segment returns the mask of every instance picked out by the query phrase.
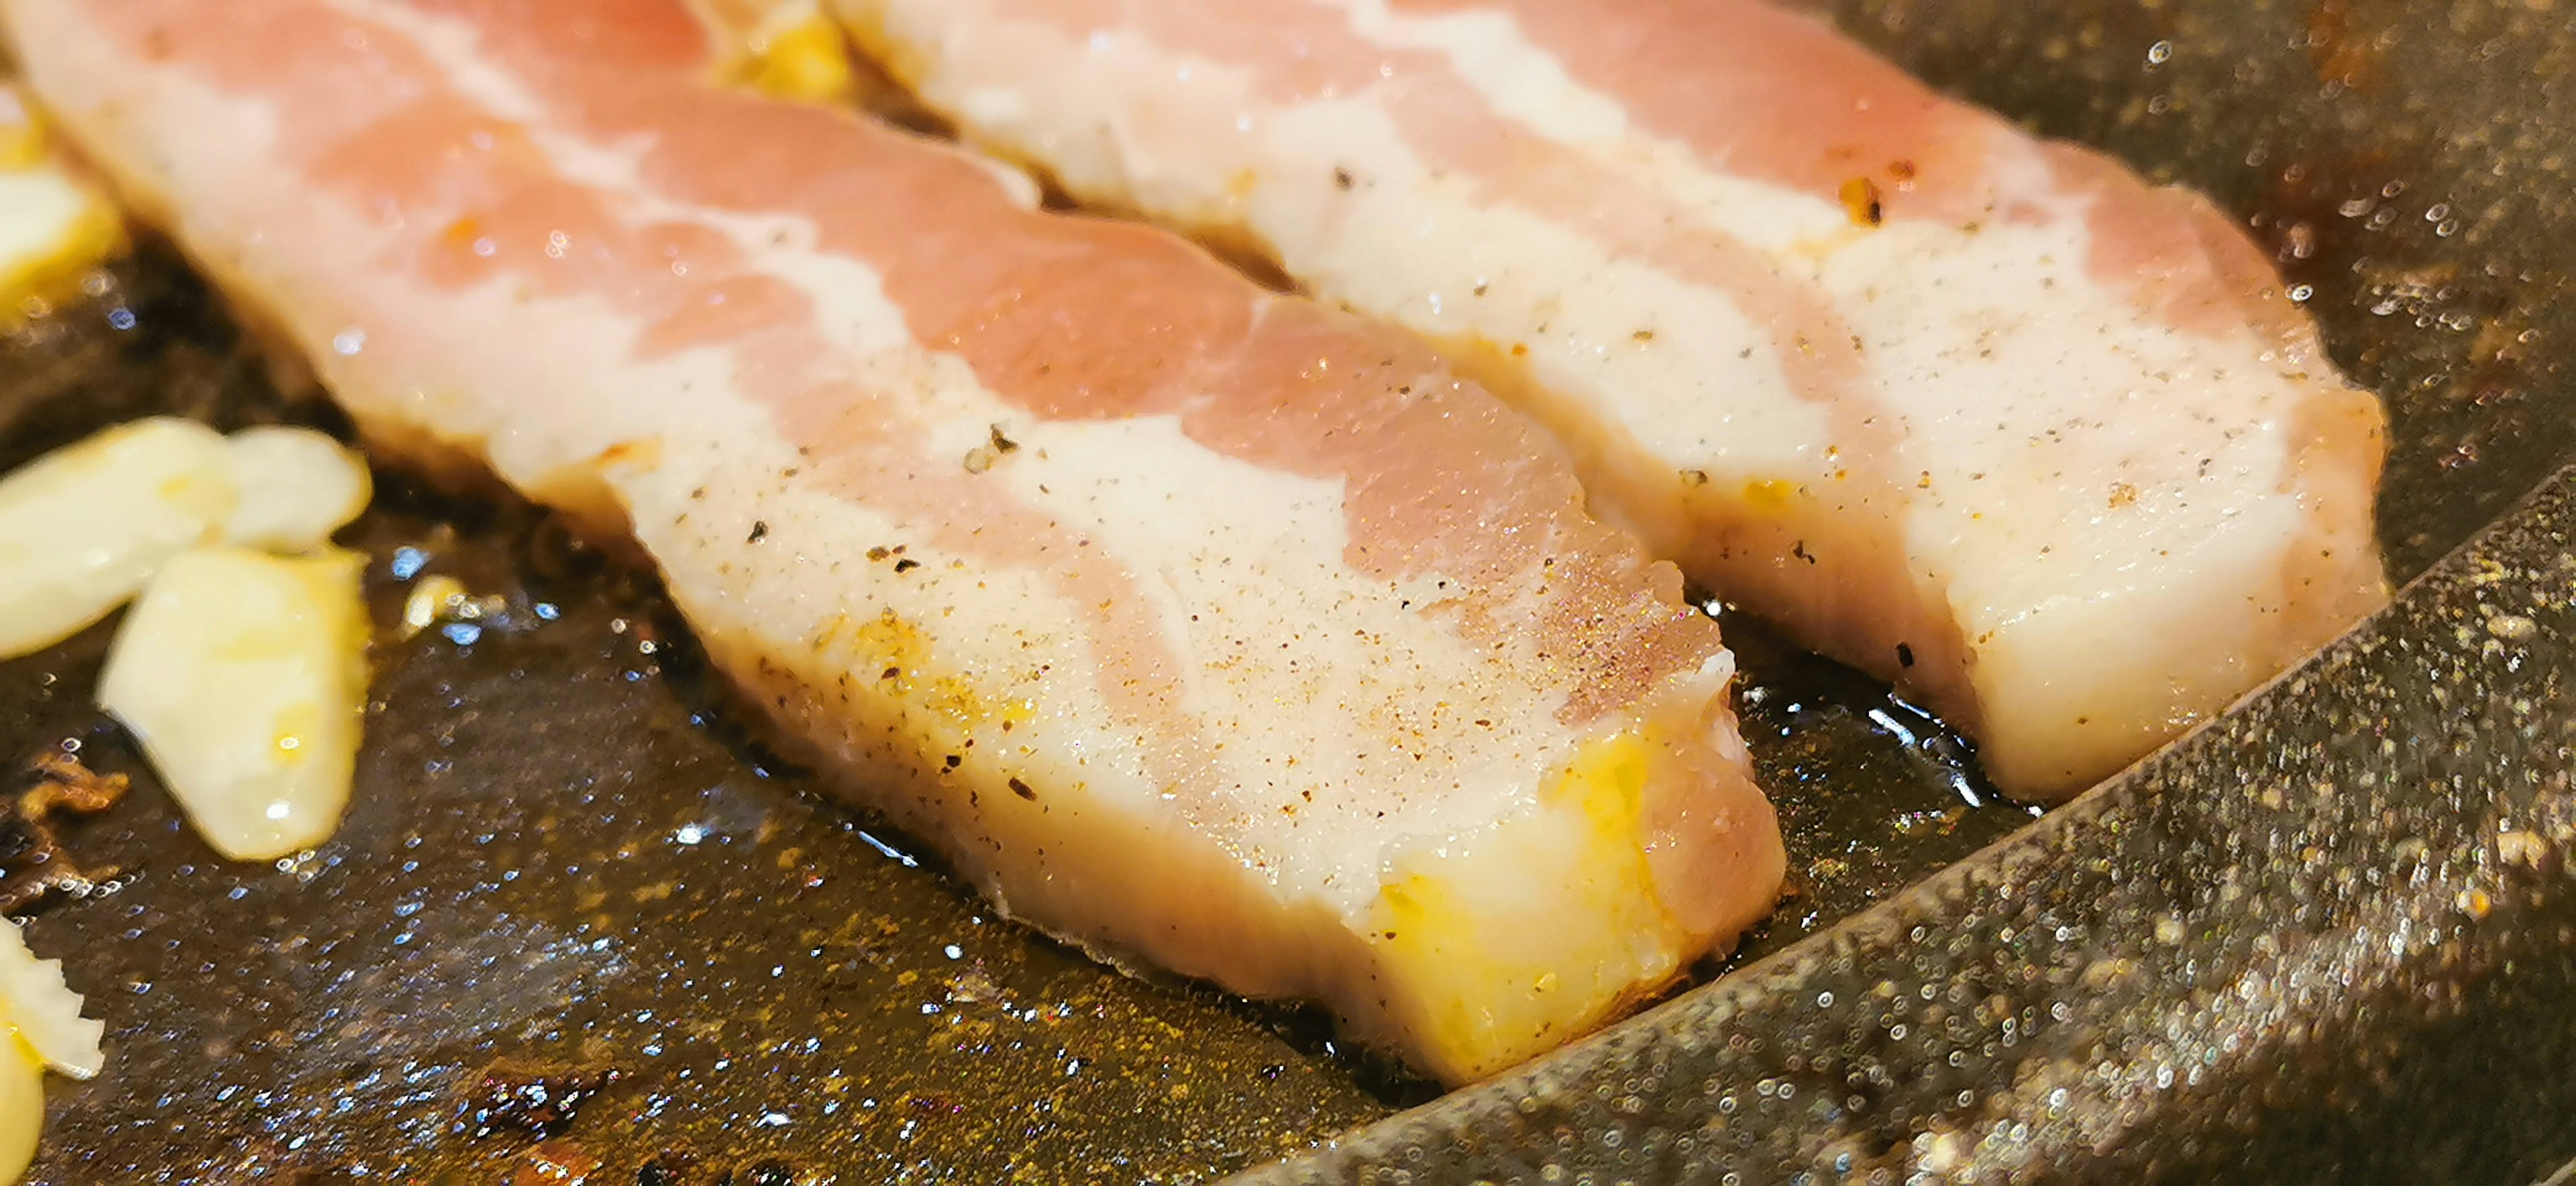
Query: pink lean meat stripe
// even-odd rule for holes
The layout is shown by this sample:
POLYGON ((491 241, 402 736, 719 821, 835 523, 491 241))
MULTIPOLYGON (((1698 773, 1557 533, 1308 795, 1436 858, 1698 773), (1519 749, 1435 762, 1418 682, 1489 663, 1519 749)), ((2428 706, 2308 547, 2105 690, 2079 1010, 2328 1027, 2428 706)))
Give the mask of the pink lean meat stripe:
POLYGON ((2034 141, 1994 116, 1943 98, 1806 16, 1737 0, 832 0, 863 44, 978 143, 1042 166, 1080 198, 1151 215, 1268 255, 1316 295, 1410 328, 1543 422, 1573 451, 1598 508, 1638 529, 1653 550, 1828 652, 1899 682, 1977 736, 1989 772, 2010 791, 2050 800, 2086 787, 2260 683, 2386 600, 2370 517, 2382 446, 2378 403, 2342 381, 2248 239, 2198 197, 2148 185, 2097 153, 2034 141))
POLYGON ((1679 574, 1585 513, 1571 469, 1541 433, 1405 338, 1252 286, 1160 231, 1036 212, 1027 184, 982 161, 838 113, 732 94, 709 83, 717 53, 678 0, 0 0, 28 77, 94 157, 233 294, 284 331, 380 447, 429 461, 473 460, 600 531, 632 532, 720 663, 797 749, 925 839, 1016 914, 1112 956, 1141 958, 1256 995, 1322 998, 1357 1032, 1452 1080, 1480 1076, 1569 1038, 1636 1002, 1769 910, 1784 863, 1773 814, 1750 782, 1725 693, 1733 669, 1713 624, 1681 602, 1679 574))

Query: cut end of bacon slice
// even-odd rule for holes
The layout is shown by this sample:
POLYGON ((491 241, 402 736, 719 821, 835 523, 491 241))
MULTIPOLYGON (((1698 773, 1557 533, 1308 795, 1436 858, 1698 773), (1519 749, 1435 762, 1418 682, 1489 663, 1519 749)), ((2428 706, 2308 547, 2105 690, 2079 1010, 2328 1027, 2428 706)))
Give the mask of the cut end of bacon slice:
POLYGON ((1357 1033, 1452 1081, 1482 1076, 1564 1041, 1642 999, 1771 908, 1784 870, 1776 820, 1751 781, 1726 697, 1733 670, 1713 623, 1680 600, 1680 574, 1586 512, 1569 464, 1541 432, 1408 340, 1302 301, 1269 295, 1162 231, 1037 212, 1029 186, 986 162, 834 111, 719 88, 723 51, 679 0, 0 0, 29 76, 86 150, 233 294, 282 326, 379 449, 441 465, 469 458, 595 530, 632 534, 719 663, 794 749, 945 855, 1012 913, 1095 950, 1210 978, 1245 994, 1322 999, 1357 1033))
POLYGON ((1808 645, 1894 681, 1971 734, 1994 781, 2017 797, 2054 801, 2089 786, 2233 701, 2387 600, 2370 513, 2383 447, 2377 403, 2335 376, 2308 322, 2243 232, 2197 197, 2152 186, 2098 153, 2038 142, 1996 117, 1942 97, 1808 16, 1739 0, 829 0, 864 46, 973 142, 1042 167, 1072 195, 1257 249, 1312 293, 1413 330, 1551 429, 1576 456, 1595 504, 1722 595, 1786 626, 1808 645))

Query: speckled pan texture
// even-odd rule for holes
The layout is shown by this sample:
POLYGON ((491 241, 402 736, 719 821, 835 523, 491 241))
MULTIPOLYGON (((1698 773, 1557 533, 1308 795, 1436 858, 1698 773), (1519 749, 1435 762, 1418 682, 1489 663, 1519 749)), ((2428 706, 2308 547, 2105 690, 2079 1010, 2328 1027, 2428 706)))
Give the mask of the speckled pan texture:
MULTIPOLYGON (((87 703, 110 625, 0 669, 0 763, 72 745, 96 768, 138 776, 128 801, 87 820, 0 820, 0 899, 109 1023, 110 1069, 90 1084, 54 1083, 37 1182, 759 1183, 1210 1181, 1824 1182, 1934 1180, 2531 1183, 2576 1155, 2576 885, 2569 885, 2576 652, 2576 492, 2549 483, 2576 431, 2559 365, 2576 321, 2560 290, 2576 272, 2576 12, 2541 0, 2406 5, 2398 0, 1919 0, 1841 5, 1843 23, 1938 83, 2212 193, 2277 248, 2347 368, 2390 398, 2395 420, 2383 539, 2399 576, 2422 575, 2387 616, 2224 723, 2038 824, 1987 797, 1955 741, 1859 676, 1795 656, 1741 619, 1747 736, 1790 835, 1794 896, 1717 982, 1519 1074, 1446 1097, 1338 1048, 1314 1017, 1117 974, 1018 929, 736 734, 658 594, 519 510, 390 489, 356 529, 380 626, 367 746, 348 827, 314 854, 274 866, 224 866, 189 834, 126 740, 87 703), (412 581, 451 575, 488 598, 486 617, 405 639, 390 630, 412 581)), ((0 466, 119 418, 165 409, 230 424, 331 414, 281 397, 236 330, 164 250, 94 276, 88 299, 0 337, 0 466)))

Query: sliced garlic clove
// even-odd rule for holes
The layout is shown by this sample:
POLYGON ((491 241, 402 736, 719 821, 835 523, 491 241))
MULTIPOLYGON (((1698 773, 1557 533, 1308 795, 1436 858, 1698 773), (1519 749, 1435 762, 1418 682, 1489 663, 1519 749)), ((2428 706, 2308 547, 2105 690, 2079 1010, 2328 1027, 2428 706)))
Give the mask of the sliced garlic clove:
POLYGON ((60 960, 37 958, 28 947, 19 924, 0 919, 0 1018, 5 1018, 45 1064, 62 1073, 78 1079, 92 1078, 104 1065, 104 1023, 83 1017, 84 998, 66 985, 60 960))
POLYGON ((42 1064, 32 1047, 6 1025, 0 1023, 0 1186, 19 1181, 33 1160, 45 1114, 43 1094, 42 1064))
POLYGON ((162 780, 208 842, 230 859, 270 859, 311 847, 334 831, 349 796, 366 690, 367 619, 360 594, 364 557, 337 549, 302 558, 281 558, 244 548, 211 546, 174 557, 145 591, 119 632, 100 682, 99 702, 135 734, 162 780))
POLYGON ((25 654, 53 645, 97 621, 130 598, 167 558, 210 539, 236 504, 229 452, 222 437, 198 423, 164 416, 117 426, 44 456, 0 480, 0 659, 25 654))
POLYGON ((245 429, 227 437, 239 499, 225 526, 224 537, 229 543, 284 552, 305 552, 328 545, 332 534, 359 516, 372 496, 371 477, 361 457, 323 433, 299 427, 268 426, 245 429))

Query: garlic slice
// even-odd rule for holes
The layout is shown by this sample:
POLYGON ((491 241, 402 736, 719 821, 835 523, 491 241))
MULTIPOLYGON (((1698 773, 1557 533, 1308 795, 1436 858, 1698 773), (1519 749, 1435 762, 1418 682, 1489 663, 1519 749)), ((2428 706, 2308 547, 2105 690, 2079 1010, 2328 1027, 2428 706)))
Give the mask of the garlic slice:
POLYGON ((0 659, 25 654, 57 643, 102 618, 133 595, 169 557, 212 538, 236 504, 230 454, 221 435, 192 421, 165 417, 127 423, 55 451, 0 479, 0 659))
POLYGON ((104 1023, 83 1017, 84 997, 68 988, 59 959, 38 959, 26 945, 20 925, 0 919, 0 1013, 44 1063, 59 1072, 81 1080, 93 1077, 104 1066, 104 1023))
POLYGON ((311 847, 334 831, 349 796, 366 690, 365 647, 369 625, 359 591, 365 558, 336 548, 305 558, 280 558, 240 547, 207 547, 183 553, 165 565, 122 625, 100 682, 99 702, 135 734, 163 781, 209 843, 231 859, 270 859, 311 847))
POLYGON ((59 960, 38 960, 26 945, 19 924, 0 919, 0 1186, 18 1181, 32 1162, 45 1116, 43 1070, 47 1066, 82 1080, 94 1076, 104 1064, 103 1024, 82 1016, 83 999, 66 985, 59 960))
POLYGON ((0 1184, 17 1183, 32 1162, 45 1116, 42 1065, 34 1049, 6 1025, 0 1025, 0 1184))
POLYGON ((363 459, 327 435, 304 427, 264 426, 240 430, 226 439, 232 455, 231 474, 240 496, 223 530, 226 542, 288 553, 309 551, 327 545, 333 533, 362 514, 372 494, 371 477, 363 459))

